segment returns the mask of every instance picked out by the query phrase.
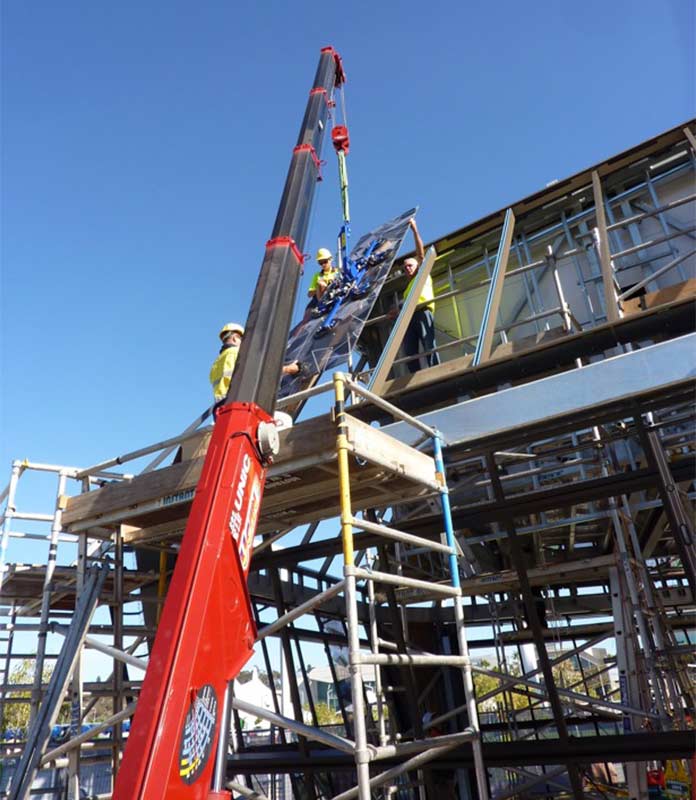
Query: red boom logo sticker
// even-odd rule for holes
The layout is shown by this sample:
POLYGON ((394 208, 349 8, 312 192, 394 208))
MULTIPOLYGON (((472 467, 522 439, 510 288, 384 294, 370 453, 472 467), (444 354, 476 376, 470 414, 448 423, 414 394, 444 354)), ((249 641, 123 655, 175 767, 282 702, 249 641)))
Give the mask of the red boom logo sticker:
POLYGON ((261 481, 257 475, 253 475, 251 489, 248 494, 248 500, 246 490, 249 483, 249 478, 252 467, 252 461, 249 455, 245 453, 243 457, 241 470, 234 494, 234 501, 229 523, 229 529, 236 543, 242 568, 246 572, 249 565, 253 548, 253 542, 261 501, 261 481))
POLYGON ((238 547, 242 568, 246 572, 248 568, 252 554, 254 537, 261 499, 261 483, 258 477, 254 475, 254 480, 251 488, 246 518, 240 539, 238 543, 238 547))

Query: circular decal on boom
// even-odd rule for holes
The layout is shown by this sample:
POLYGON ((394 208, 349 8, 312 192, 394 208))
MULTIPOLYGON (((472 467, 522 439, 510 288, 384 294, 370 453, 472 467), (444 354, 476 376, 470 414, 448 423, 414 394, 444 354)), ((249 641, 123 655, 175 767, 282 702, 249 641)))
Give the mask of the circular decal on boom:
POLYGON ((216 726, 218 702, 214 688, 207 683, 197 693, 187 712, 182 732, 179 756, 179 773, 182 780, 189 785, 195 782, 205 767, 212 748, 216 726))

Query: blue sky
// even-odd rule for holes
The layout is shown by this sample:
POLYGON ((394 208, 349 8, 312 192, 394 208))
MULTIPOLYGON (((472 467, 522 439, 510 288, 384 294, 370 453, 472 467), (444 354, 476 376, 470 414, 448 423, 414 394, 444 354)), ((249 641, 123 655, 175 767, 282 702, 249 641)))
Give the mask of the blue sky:
MULTIPOLYGON (((694 115, 694 16, 692 0, 566 4, 556 2, 475 4, 456 2, 305 3, 157 2, 6 2, 2 3, 2 398, 0 475, 7 475, 12 457, 84 465, 172 434, 186 425, 209 402, 208 372, 221 322, 245 318, 321 46, 332 43, 343 55, 349 81, 345 89, 352 142, 349 166, 355 235, 416 204, 421 206, 420 224, 425 240, 443 234, 694 115)), ((334 243, 340 214, 333 153, 325 149, 327 179, 320 187, 309 247, 334 243)))
MULTIPOLYGON (((244 320, 275 213, 321 46, 332 44, 342 53, 348 77, 346 95, 352 144, 349 163, 354 237, 414 205, 420 205, 420 227, 426 242, 694 116, 694 9, 692 0, 559 3, 372 2, 328 3, 137 2, 6 0, 2 4, 2 160, 0 310, 0 487, 7 482, 12 458, 83 466, 178 433, 209 403, 208 368, 217 351, 216 331, 227 320, 244 320)), ((341 217, 333 153, 326 148, 325 181, 320 185, 308 250, 333 244, 341 217)), ((44 481, 50 506, 53 479, 44 481)))

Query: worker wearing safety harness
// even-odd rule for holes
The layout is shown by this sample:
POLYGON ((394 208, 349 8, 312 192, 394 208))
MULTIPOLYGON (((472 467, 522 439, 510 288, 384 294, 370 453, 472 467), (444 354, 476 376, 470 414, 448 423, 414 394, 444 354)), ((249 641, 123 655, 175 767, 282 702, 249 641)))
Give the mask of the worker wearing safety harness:
MULTIPOLYGON (((216 402, 213 408, 213 414, 223 404, 227 396, 231 379, 235 368, 241 342, 244 335, 244 327, 237 323, 228 323, 219 331, 219 337, 222 343, 220 351, 211 368, 209 376, 216 402)), ((295 361, 282 367, 283 375, 296 375, 300 370, 299 362, 295 361)))
MULTIPOLYGON (((435 347, 435 331, 433 314, 435 309, 433 284, 432 277, 428 276, 418 301, 419 306, 415 311, 404 336, 404 348, 407 356, 412 357, 407 363, 408 370, 413 374, 420 369, 419 346, 422 347, 422 351, 429 354, 425 356, 426 362, 429 367, 438 365, 440 361, 438 353, 433 351, 435 347)), ((416 258, 407 258, 404 262, 404 269, 410 280, 404 292, 404 300, 409 296, 416 278, 416 274, 425 256, 424 246, 414 218, 410 218, 409 224, 414 236, 416 254, 416 258)))
POLYGON ((316 259, 319 264, 321 269, 313 277, 308 290, 308 296, 318 301, 320 300, 330 285, 339 275, 339 270, 334 266, 332 261, 333 257, 331 252, 325 248, 320 248, 317 252, 316 259))

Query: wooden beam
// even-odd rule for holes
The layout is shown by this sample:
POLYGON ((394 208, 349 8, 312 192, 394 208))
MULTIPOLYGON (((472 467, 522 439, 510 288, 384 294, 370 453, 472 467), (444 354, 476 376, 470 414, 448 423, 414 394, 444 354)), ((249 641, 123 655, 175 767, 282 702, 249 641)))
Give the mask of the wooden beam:
POLYGON ((472 362, 472 366, 476 366, 488 360, 490 356, 499 308, 515 222, 514 212, 509 208, 506 213, 494 268, 484 310, 479 336, 472 362))
POLYGON ((695 154, 696 154, 696 138, 688 126, 685 126, 683 131, 689 143, 695 154))
POLYGON ((368 387, 371 392, 380 395, 392 366, 408 326, 418 305, 418 299, 429 276, 433 265, 436 259, 436 250, 431 246, 428 250, 423 261, 418 270, 412 291, 406 299, 391 331, 368 387))
POLYGON ((598 253, 603 283, 606 312, 608 322, 617 322, 621 317, 619 311, 614 284, 614 273, 610 254, 603 196, 600 179, 597 171, 592 171, 592 183, 595 207, 596 224, 599 240, 598 253))

